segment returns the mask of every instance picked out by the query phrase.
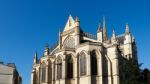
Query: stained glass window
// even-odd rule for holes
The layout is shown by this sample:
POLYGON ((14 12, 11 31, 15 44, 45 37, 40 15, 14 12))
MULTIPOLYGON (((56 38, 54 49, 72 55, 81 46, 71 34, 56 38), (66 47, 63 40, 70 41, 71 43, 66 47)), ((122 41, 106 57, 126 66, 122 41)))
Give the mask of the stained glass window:
POLYGON ((97 52, 93 51, 91 53, 91 75, 97 75, 97 60, 96 53, 97 52))
POLYGON ((67 55, 67 62, 66 60, 67 64, 67 78, 73 78, 73 60, 71 55, 67 55))
POLYGON ((85 53, 82 52, 80 55, 80 74, 81 76, 86 75, 86 57, 85 53))

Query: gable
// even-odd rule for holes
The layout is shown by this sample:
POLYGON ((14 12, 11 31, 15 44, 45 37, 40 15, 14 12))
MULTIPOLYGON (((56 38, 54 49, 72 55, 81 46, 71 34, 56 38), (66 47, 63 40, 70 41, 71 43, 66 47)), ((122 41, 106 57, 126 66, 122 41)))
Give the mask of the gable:
POLYGON ((75 21, 71 15, 70 15, 64 29, 64 31, 67 31, 75 27, 74 22, 75 24, 75 21))

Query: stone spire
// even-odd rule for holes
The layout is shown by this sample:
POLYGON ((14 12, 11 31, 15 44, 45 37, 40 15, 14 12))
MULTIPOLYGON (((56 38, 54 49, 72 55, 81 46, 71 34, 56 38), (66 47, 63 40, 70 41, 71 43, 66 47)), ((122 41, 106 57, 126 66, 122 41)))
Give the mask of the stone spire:
POLYGON ((97 32, 101 32, 101 27, 99 22, 97 32))
POLYGON ((34 57, 34 64, 37 64, 38 60, 37 52, 36 50, 34 57))
POLYGON ((46 44, 44 52, 44 56, 48 56, 49 54, 49 49, 48 44, 46 44))
POLYGON ((104 41, 108 40, 107 35, 106 25, 105 16, 103 16, 103 39, 104 41))
POLYGON ((125 33, 128 34, 130 33, 129 26, 127 22, 126 25, 125 33))

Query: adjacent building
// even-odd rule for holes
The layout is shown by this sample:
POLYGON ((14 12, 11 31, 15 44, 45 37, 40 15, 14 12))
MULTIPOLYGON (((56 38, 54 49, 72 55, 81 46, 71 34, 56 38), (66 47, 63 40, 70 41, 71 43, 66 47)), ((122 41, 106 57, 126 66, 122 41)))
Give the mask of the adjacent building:
POLYGON ((43 55, 40 59, 38 59, 37 52, 35 54, 33 67, 31 75, 31 84, 120 84, 120 80, 124 78, 125 78, 124 75, 123 71, 124 67, 124 62, 131 59, 132 60, 138 61, 137 58, 137 52, 136 43, 134 38, 129 29, 129 28, 128 24, 126 24, 124 33, 120 35, 116 35, 114 30, 112 34, 111 38, 108 38, 105 18, 103 16, 103 21, 102 26, 98 25, 97 32, 97 34, 95 35, 84 32, 80 25, 80 21, 78 17, 74 18, 70 15, 66 24, 63 31, 59 33, 59 40, 57 44, 51 48, 50 49, 47 45, 45 48, 43 55))
POLYGON ((0 84, 22 84, 22 79, 18 72, 14 63, 12 63, 4 64, 1 60, 0 65, 0 84))

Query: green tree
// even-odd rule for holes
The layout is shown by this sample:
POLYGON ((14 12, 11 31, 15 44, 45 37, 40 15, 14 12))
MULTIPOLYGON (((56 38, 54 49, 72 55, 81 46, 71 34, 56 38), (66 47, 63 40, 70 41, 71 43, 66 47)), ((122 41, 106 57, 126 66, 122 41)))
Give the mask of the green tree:
POLYGON ((138 68, 142 65, 138 65, 137 62, 136 62, 132 60, 127 60, 129 61, 125 61, 127 62, 125 63, 123 72, 125 76, 125 79, 121 80, 121 84, 142 84, 139 82, 140 76, 140 68, 138 68))
POLYGON ((146 69, 143 70, 139 68, 143 65, 141 64, 137 64, 137 62, 132 61, 134 60, 129 60, 128 62, 127 60, 124 66, 124 71, 123 72, 125 76, 125 79, 123 79, 119 82, 121 82, 121 84, 150 84, 150 70, 146 69))

